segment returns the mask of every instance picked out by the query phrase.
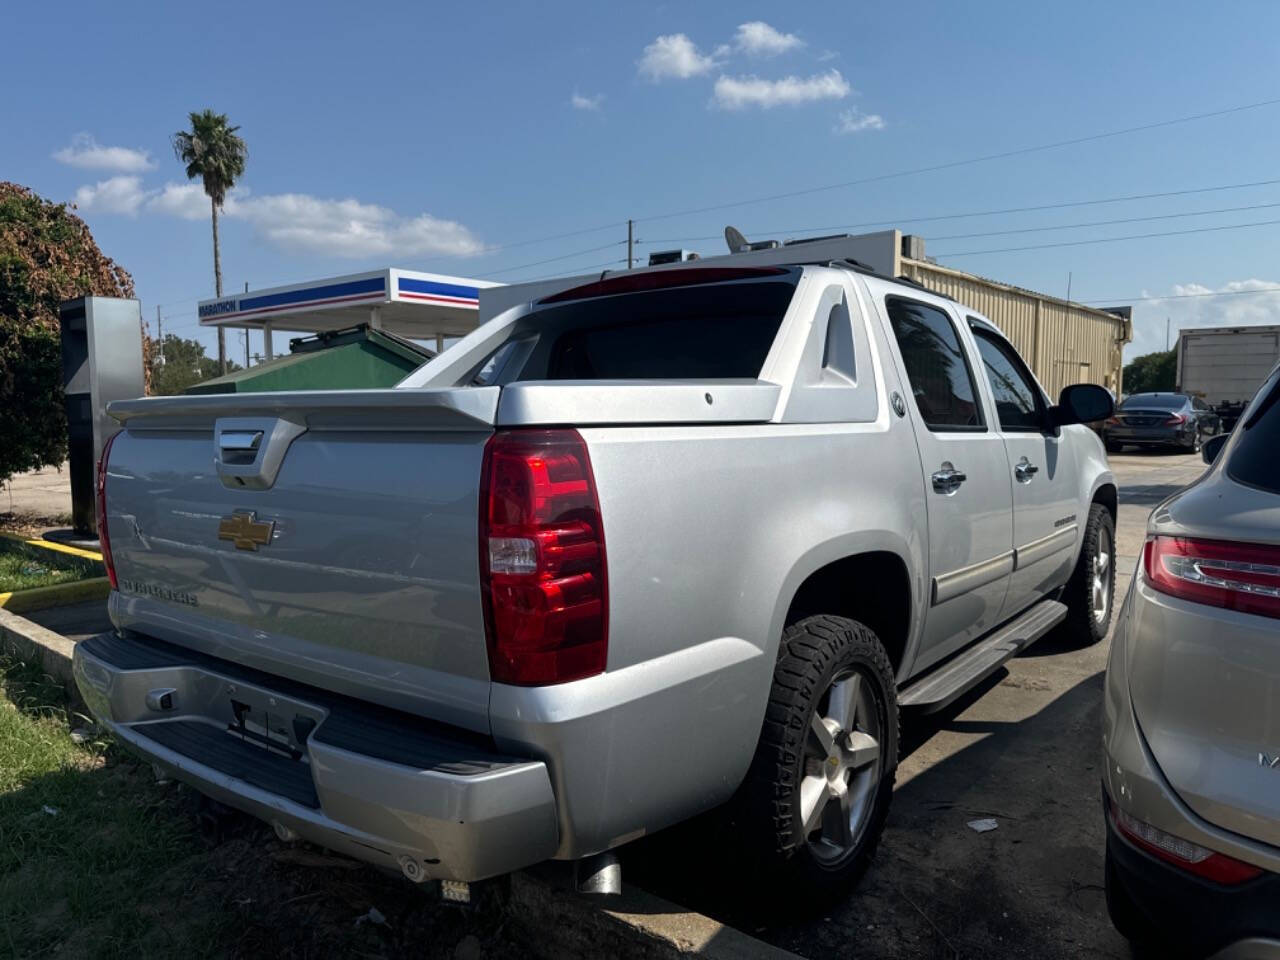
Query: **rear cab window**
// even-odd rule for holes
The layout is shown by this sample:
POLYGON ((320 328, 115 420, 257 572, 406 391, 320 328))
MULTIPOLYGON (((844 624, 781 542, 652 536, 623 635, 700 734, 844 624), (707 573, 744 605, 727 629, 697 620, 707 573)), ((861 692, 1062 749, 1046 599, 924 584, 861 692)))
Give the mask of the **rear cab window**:
POLYGON ((1280 493, 1280 474, 1277 470, 1280 457, 1280 368, 1271 375, 1237 429, 1242 433, 1227 463, 1227 473, 1233 480, 1272 493, 1280 493))
POLYGON ((777 271, 765 278, 635 291, 552 304, 520 318, 508 341, 484 362, 475 375, 485 383, 503 385, 522 381, 697 380, 758 377, 794 295, 799 271, 777 271))

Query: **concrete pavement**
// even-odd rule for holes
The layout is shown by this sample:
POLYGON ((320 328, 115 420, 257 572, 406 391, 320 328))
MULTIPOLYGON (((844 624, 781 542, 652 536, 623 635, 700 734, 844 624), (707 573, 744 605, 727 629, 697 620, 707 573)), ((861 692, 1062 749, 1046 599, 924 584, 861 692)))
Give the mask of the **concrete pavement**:
POLYGON ((0 491, 0 512, 8 512, 21 519, 44 519, 55 525, 64 525, 70 521, 72 506, 70 488, 69 465, 65 463, 58 467, 51 467, 15 476, 0 491))

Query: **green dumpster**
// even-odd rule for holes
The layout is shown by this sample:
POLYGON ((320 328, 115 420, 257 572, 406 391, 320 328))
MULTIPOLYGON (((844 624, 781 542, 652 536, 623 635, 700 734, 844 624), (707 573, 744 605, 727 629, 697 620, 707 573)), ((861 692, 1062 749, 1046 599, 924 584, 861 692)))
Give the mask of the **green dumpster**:
POLYGON ((194 385, 185 390, 186 394, 205 394, 307 390, 380 388, 394 386, 410 372, 434 357, 434 352, 398 336, 361 325, 354 327, 291 340, 288 355, 194 385))

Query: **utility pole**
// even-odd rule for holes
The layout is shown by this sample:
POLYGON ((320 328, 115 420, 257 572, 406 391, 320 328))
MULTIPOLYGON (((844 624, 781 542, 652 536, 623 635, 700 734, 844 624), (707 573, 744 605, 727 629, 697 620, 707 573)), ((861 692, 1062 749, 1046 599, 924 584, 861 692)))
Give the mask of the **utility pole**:
POLYGON ((627 225, 627 270, 632 269, 633 263, 633 220, 628 218, 627 225))
POLYGON ((1072 272, 1069 271, 1069 274, 1067 288, 1066 299, 1069 303, 1070 299, 1072 282, 1072 272))
POLYGON ((1167 352, 1169 349, 1170 325, 1170 319, 1168 316, 1166 319, 1166 338, 1165 351, 1167 352))
POLYGON ((157 329, 157 339, 159 346, 159 350, 161 365, 164 363, 164 352, 162 326, 161 307, 158 303, 156 307, 157 329))

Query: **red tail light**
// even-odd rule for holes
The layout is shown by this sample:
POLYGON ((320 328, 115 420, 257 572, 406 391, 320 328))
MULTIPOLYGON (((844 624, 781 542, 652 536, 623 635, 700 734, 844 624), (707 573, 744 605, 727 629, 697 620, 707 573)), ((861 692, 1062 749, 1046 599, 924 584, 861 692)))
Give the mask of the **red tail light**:
POLYGON ((1172 414, 1164 421, 1164 425, 1168 425, 1172 426, 1184 424, 1188 418, 1182 414, 1172 414))
POLYGON ((1147 539, 1144 549, 1144 568, 1147 580, 1153 588, 1170 595, 1213 606, 1269 617, 1280 617, 1280 547, 1162 536, 1147 539))
POLYGON ((1264 871, 1260 868, 1167 833, 1132 816, 1108 800, 1108 806, 1113 822, 1122 834, 1136 846, 1158 858, 1189 872, 1223 885, 1236 885, 1260 876, 1264 871))
POLYGON ((555 684, 598 674, 605 670, 607 654, 607 570, 601 514, 587 447, 580 435, 572 429, 502 431, 493 435, 486 445, 482 477, 480 531, 481 574, 491 677, 494 681, 519 685, 555 684))
POLYGON ((106 509, 106 485, 108 462, 111 448, 118 434, 111 435, 104 445, 101 456, 96 466, 96 523, 99 537, 100 549, 111 589, 118 589, 117 577, 112 557, 108 529, 106 509))

